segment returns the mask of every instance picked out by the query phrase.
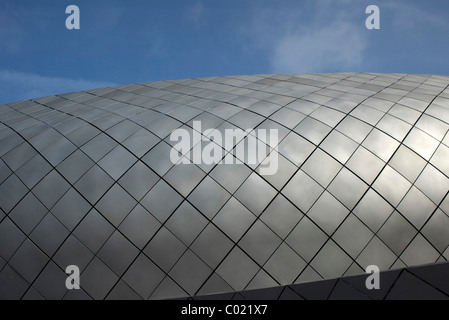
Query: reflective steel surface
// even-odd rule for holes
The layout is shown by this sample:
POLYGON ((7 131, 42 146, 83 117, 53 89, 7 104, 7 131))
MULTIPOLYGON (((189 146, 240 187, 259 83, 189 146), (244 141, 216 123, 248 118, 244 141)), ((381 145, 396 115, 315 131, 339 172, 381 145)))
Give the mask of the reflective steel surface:
POLYGON ((0 299, 163 299, 265 288, 363 274, 368 265, 376 265, 385 270, 447 261, 449 257, 449 134, 449 76, 342 73, 240 76, 155 82, 106 88, 34 99, 0 106, 0 299), (174 129, 192 127, 193 121, 202 121, 204 128, 279 129, 279 171, 273 176, 260 175, 258 167, 249 165, 172 165, 169 154, 173 144, 168 137, 174 129), (65 269, 74 264, 81 270, 81 290, 67 290, 65 269))

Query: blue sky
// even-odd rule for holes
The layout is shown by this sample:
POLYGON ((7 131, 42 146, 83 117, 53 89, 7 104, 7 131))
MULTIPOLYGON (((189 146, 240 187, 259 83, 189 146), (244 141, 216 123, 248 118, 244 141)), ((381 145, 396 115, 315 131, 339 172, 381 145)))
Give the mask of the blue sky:
POLYGON ((114 85, 164 80, 227 75, 317 72, 383 72, 439 74, 449 75, 449 2, 445 0, 290 0, 145 0, 116 1, 60 0, 1 0, 0 5, 0 103, 4 103, 54 94, 114 85), (365 29, 366 7, 372 4, 379 6, 381 14, 381 30, 370 30, 365 29), (78 5, 81 13, 81 30, 67 30, 65 8, 72 4, 78 5))

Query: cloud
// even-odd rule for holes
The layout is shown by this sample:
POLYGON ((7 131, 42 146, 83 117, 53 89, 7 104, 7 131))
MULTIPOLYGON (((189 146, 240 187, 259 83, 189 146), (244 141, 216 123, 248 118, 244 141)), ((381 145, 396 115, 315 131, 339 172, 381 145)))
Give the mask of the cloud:
POLYGON ((44 96, 79 91, 103 87, 111 86, 115 85, 113 83, 98 81, 93 81, 81 79, 74 79, 59 77, 54 77, 44 76, 32 73, 19 72, 5 69, 0 69, 0 103, 5 103, 22 100, 36 98, 44 96))
POLYGON ((367 47, 367 42, 360 31, 362 27, 343 21, 337 21, 330 25, 318 28, 307 28, 300 31, 291 33, 282 37, 274 44, 274 48, 270 60, 273 72, 277 73, 310 72, 351 71, 363 62, 363 56, 364 52, 367 47))
POLYGON ((245 33, 249 40, 249 45, 245 45, 244 51, 255 50, 247 48, 255 46, 266 55, 272 73, 300 73, 353 71, 362 65, 365 60, 365 53, 368 46, 368 32, 365 27, 365 11, 360 11, 360 7, 349 6, 347 2, 308 1, 304 3, 267 10, 253 9, 251 22, 245 33))

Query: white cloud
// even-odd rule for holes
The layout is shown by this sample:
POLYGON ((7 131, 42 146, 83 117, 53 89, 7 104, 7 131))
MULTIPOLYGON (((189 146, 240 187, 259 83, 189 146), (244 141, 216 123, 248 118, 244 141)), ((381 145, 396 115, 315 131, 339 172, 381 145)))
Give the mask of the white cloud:
POLYGON ((44 96, 65 93, 85 90, 115 85, 113 83, 98 81, 93 81, 81 79, 72 79, 60 77, 54 77, 44 76, 32 73, 27 73, 3 69, 0 69, 0 103, 6 103, 21 100, 36 98, 44 96))
POLYGON ((329 25, 317 28, 305 28, 300 31, 287 34, 282 37, 274 44, 274 48, 270 60, 273 72, 278 73, 307 72, 344 71, 352 71, 362 63, 363 59, 363 54, 367 46, 367 42, 362 34, 363 30, 361 26, 356 26, 348 22, 342 21, 338 21, 329 25))
POLYGON ((288 7, 279 7, 268 10, 253 9, 252 18, 244 33, 249 38, 249 44, 243 48, 247 51, 254 50, 254 46, 267 55, 267 60, 273 73, 337 72, 358 70, 365 60, 365 53, 368 46, 368 36, 369 32, 365 27, 365 10, 360 11, 360 6, 352 6, 347 2, 307 1, 300 4, 296 3, 288 7))

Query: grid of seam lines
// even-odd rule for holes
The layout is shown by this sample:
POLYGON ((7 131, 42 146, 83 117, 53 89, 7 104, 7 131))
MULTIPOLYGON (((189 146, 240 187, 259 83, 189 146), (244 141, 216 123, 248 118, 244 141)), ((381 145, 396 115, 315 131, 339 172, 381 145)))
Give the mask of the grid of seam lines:
POLYGON ((444 261, 449 258, 449 161, 449 78, 442 76, 394 74, 361 74, 343 73, 239 76, 155 82, 107 88, 40 98, 0 106, 0 294, 2 298, 89 299, 164 299, 271 287, 362 274, 366 266, 376 264, 383 270, 444 261), (169 154, 174 143, 168 137, 175 128, 190 128, 197 119, 204 128, 231 129, 279 129, 279 171, 273 176, 263 176, 256 165, 171 165, 169 154), (81 271, 81 290, 66 290, 64 269, 69 265, 78 265, 81 271))

